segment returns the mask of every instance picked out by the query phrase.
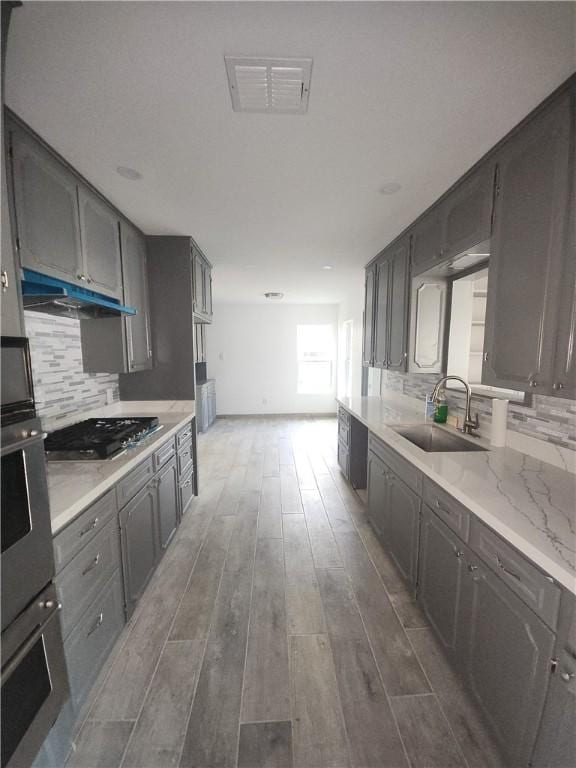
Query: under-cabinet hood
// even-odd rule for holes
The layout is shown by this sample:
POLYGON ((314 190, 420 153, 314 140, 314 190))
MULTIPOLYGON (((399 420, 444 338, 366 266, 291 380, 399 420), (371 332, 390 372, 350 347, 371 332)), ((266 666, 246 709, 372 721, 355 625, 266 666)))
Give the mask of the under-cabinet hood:
POLYGON ((55 315, 73 317, 81 319, 107 318, 112 317, 137 315, 137 309, 123 305, 117 300, 104 295, 59 279, 53 278, 28 269, 22 269, 22 292, 24 309, 55 315))

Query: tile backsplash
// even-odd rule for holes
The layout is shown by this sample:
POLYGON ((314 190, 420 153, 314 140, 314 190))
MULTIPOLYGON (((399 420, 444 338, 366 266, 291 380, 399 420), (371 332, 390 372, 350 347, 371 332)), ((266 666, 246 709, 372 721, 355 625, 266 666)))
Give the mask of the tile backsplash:
POLYGON ((57 428, 76 413, 81 417, 82 412, 108 403, 109 393, 114 401, 119 399, 118 374, 88 374, 83 371, 79 320, 26 311, 25 316, 26 333, 29 338, 37 413, 42 419, 43 427, 48 431, 57 428))
MULTIPOLYGON (((510 402, 508 410, 508 429, 531 437, 540 439, 571 450, 576 451, 576 401, 567 399, 534 395, 531 406, 522 406, 510 402)), ((430 393, 439 377, 439 374, 405 374, 389 371, 382 371, 381 391, 386 389, 402 393, 408 396, 420 399, 424 402, 426 392, 430 393)), ((491 421, 491 399, 483 397, 473 397, 473 413, 478 412, 481 424, 491 421)), ((463 415, 466 395, 447 391, 447 398, 450 411, 463 415)))

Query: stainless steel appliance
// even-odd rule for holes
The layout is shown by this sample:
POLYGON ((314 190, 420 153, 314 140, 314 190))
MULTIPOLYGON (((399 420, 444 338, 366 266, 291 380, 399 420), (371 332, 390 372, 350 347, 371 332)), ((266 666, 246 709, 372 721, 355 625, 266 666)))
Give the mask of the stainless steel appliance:
POLYGON ((55 461, 70 460, 74 461, 89 460, 104 460, 114 458, 129 448, 137 446, 141 441, 161 428, 157 417, 119 417, 111 418, 88 419, 48 434, 44 446, 48 460, 55 461))
POLYGON ((29 766, 55 720, 68 693, 68 684, 55 588, 53 584, 54 564, 48 493, 41 421, 36 418, 28 344, 25 338, 2 337, 2 384, 0 457, 1 461, 1 542, 0 566, 2 582, 1 693, 2 710, 1 767, 22 768, 29 766))
MULTIPOLYGON (((1 732, 1 768, 28 768, 32 763, 48 732, 55 721, 63 704, 68 697, 68 681, 65 663, 55 587, 50 583, 2 634, 1 732)), ((25 581, 25 571, 21 576, 25 581)))

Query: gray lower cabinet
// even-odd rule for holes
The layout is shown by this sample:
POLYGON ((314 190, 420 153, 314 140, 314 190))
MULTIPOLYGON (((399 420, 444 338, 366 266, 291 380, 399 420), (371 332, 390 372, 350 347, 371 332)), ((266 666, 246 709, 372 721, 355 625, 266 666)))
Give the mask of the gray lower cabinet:
POLYGON ((337 456, 337 460, 341 470, 345 477, 349 479, 349 472, 350 468, 349 463, 349 452, 348 447, 344 441, 340 440, 338 441, 337 456))
POLYGON ((454 652, 456 648, 456 634, 458 626, 458 615, 463 579, 465 575, 465 547, 455 534, 424 504, 422 513, 420 541, 418 585, 418 600, 442 644, 447 652, 454 652))
POLYGON ((417 565, 420 528, 420 511, 421 501, 419 495, 410 488, 383 462, 370 450, 368 462, 368 512, 380 538, 407 583, 415 590, 417 578, 417 565))
POLYGON ((158 510, 156 481, 152 480, 120 511, 119 516, 121 539, 125 597, 127 616, 131 615, 155 569, 159 558, 157 508, 158 510))
POLYGON ((202 433, 207 431, 214 421, 216 417, 216 397, 215 384, 214 380, 209 380, 196 385, 196 418, 198 431, 202 433))
POLYGON ((497 575, 478 558, 472 555, 466 558, 466 571, 460 600, 457 651, 457 661, 469 690, 490 725, 494 734, 509 765, 527 765, 531 755, 545 699, 555 638, 553 633, 509 588, 497 575))
POLYGON ((80 235, 80 223, 78 214, 77 181, 74 175, 53 156, 49 151, 18 127, 11 124, 10 128, 16 225, 21 266, 84 286, 82 279, 84 272, 80 235))
POLYGON ((122 301, 123 290, 119 233, 119 219, 115 212, 100 198, 83 185, 78 185, 78 197, 80 221, 82 255, 85 268, 84 278, 90 289, 122 301))
POLYGON ((575 387, 564 378, 573 368, 573 361, 564 375, 560 369, 555 381, 555 354, 565 363, 573 346, 574 327, 569 322, 570 314, 574 320, 574 283, 563 286, 570 276, 563 273, 565 264, 573 262, 573 253, 569 256, 569 220, 573 204, 573 178, 574 112, 574 95, 569 89, 506 142, 496 156, 498 173, 494 228, 491 243, 482 383, 541 393, 559 392, 558 384, 568 389, 575 387), (561 296, 567 304, 566 309, 558 304, 561 296), (559 313, 563 316, 558 337, 559 313), (557 342, 567 346, 559 350, 557 342))
POLYGON ((194 473, 192 469, 188 474, 181 479, 179 485, 179 500, 180 518, 189 511, 194 497, 194 473))
POLYGON ((534 768, 565 768, 576 765, 576 654, 563 648, 558 655, 558 666, 551 679, 537 742, 531 763, 534 768))
POLYGON ((165 551, 177 529, 179 518, 179 495, 177 459, 173 458, 159 472, 157 476, 157 495, 158 517, 159 540, 161 551, 165 551))

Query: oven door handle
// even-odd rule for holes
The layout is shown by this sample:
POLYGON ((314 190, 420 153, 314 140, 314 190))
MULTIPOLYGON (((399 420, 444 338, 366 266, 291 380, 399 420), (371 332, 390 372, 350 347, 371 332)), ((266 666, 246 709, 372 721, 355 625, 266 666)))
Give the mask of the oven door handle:
POLYGON ((49 624, 58 614, 60 607, 59 603, 52 612, 42 624, 37 629, 33 631, 10 659, 2 670, 2 683, 5 683, 16 669, 22 660, 27 654, 42 635, 49 624))
POLYGON ((48 435, 46 432, 39 432, 37 435, 9 443, 6 445, 2 446, 2 455, 7 455, 16 451, 28 448, 44 441, 48 435))

